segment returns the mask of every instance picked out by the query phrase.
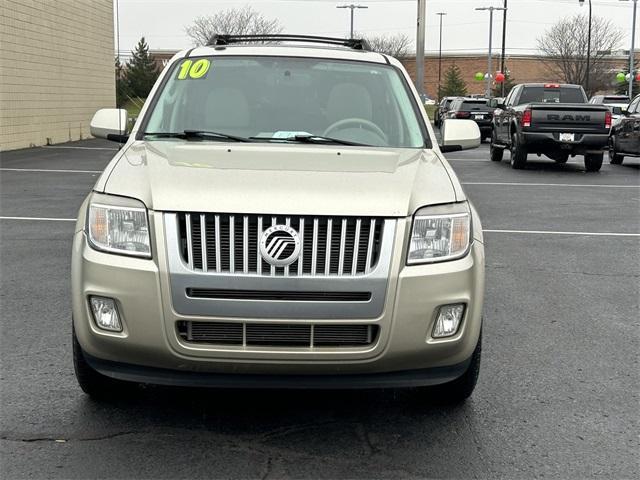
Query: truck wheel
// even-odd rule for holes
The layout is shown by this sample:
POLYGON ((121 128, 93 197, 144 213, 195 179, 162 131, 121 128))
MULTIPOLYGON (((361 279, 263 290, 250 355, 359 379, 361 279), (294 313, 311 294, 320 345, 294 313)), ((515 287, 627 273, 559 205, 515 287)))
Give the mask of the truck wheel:
POLYGON ((597 154, 585 154, 584 159, 585 164, 585 168, 587 172, 595 172, 599 171, 602 165, 603 161, 603 153, 599 153, 597 154))
POLYGON ((491 161, 497 162, 501 162, 503 159, 504 150, 505 149, 496 147, 496 142, 495 133, 492 133, 490 147, 490 157, 491 161))
POLYGON ((624 157, 624 156, 616 153, 615 148, 615 143, 613 139, 614 138, 611 138, 609 144, 609 150, 608 152, 610 164, 619 165, 623 163, 624 157))
POLYGON ((461 403, 471 396, 476 386, 479 375, 481 359, 481 354, 482 334, 481 334, 475 349, 472 355, 471 361, 466 371, 458 378, 450 382, 440 385, 429 387, 421 387, 421 393, 427 401, 439 404, 453 405, 461 403))
POLYGON ((518 135, 515 133, 512 134, 511 149, 511 158, 510 162, 513 169, 520 169, 524 168, 527 160, 527 152, 525 146, 521 145, 518 139, 518 135))
POLYGON ((73 360, 75 375, 78 383, 83 392, 95 399, 100 400, 106 400, 115 398, 119 392, 123 392, 124 388, 128 384, 103 375, 92 368, 85 359, 83 352, 75 334, 74 329, 72 334, 73 356, 73 360))

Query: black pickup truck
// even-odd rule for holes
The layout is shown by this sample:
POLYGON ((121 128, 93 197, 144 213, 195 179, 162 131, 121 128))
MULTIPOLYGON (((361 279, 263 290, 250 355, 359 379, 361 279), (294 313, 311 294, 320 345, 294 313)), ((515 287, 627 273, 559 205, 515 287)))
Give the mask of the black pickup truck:
POLYGON ((543 154, 559 163, 566 163, 569 156, 584 155, 585 167, 587 171, 598 171, 601 167, 603 159, 603 152, 607 149, 612 120, 611 111, 604 105, 588 104, 585 92, 580 85, 531 83, 514 86, 504 103, 491 102, 490 106, 494 109, 492 138, 490 149, 491 161, 501 161, 505 150, 509 148, 512 168, 519 169, 524 167, 529 153, 543 154))

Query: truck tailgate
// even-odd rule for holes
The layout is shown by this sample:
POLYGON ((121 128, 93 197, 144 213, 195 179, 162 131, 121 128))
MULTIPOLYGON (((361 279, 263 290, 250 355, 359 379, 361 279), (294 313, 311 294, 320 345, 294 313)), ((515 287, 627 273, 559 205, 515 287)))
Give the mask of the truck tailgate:
POLYGON ((609 109, 601 105, 587 104, 558 104, 532 103, 530 105, 532 116, 530 131, 547 132, 588 133, 608 133, 609 129, 605 127, 605 116, 609 109))

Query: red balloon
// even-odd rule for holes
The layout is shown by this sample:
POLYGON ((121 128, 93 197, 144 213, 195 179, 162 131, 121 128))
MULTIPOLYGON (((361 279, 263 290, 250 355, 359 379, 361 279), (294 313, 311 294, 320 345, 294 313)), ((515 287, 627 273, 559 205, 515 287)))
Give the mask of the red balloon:
POLYGON ((636 81, 640 82, 640 72, 639 72, 637 73, 636 73, 635 77, 635 81, 636 81))
POLYGON ((504 82, 505 78, 505 76, 503 73, 499 72, 498 72, 495 77, 495 81, 499 83, 500 83, 504 82))

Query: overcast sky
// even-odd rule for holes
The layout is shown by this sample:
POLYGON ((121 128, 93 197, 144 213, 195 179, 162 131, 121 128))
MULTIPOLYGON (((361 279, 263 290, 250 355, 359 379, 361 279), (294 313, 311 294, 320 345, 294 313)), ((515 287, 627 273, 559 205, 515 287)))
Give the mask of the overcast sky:
MULTIPOLYGON (((416 0, 366 0, 341 2, 334 0, 262 0, 240 1, 212 0, 113 0, 119 12, 120 51, 127 54, 141 36, 145 36, 152 49, 181 49, 191 47, 191 42, 184 32, 184 28, 199 16, 212 14, 217 11, 249 4, 268 17, 278 19, 284 28, 284 33, 298 33, 334 36, 347 36, 349 32, 349 9, 335 9, 336 5, 355 3, 369 8, 355 11, 355 30, 369 35, 404 33, 415 39, 416 0)), ((486 51, 488 44, 488 11, 474 11, 474 7, 503 5, 503 0, 427 0, 426 52, 436 52, 438 47, 438 12, 447 12, 443 22, 443 52, 475 52, 486 51)), ((588 7, 579 7, 579 0, 508 0, 507 53, 535 53, 536 38, 560 18, 588 11, 588 7)), ((620 48, 629 49, 631 38, 632 1, 593 0, 593 14, 611 19, 626 35, 620 48)), ((502 12, 494 12, 494 48, 499 49, 501 44, 502 24, 502 12)), ((636 49, 640 46, 636 32, 636 49)))

